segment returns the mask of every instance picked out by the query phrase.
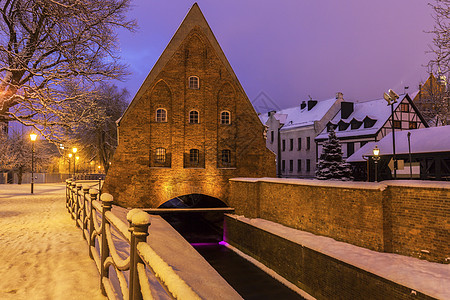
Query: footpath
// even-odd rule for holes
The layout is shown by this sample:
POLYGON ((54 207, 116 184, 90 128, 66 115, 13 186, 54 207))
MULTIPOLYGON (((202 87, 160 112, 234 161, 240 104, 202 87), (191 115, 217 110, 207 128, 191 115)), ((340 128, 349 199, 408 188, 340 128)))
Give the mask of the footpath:
POLYGON ((106 299, 101 293, 99 286, 99 276, 94 263, 88 256, 88 247, 81 234, 65 208, 65 184, 40 184, 34 186, 34 194, 30 194, 30 184, 18 185, 0 184, 0 299, 106 299))

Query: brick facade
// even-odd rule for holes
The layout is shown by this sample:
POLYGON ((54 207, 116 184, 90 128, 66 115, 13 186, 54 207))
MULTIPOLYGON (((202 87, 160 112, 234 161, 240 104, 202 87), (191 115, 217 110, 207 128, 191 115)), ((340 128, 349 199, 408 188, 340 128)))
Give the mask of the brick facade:
POLYGON ((236 209, 236 214, 252 218, 262 218, 293 228, 329 237, 358 246, 382 252, 390 252, 420 258, 439 263, 449 263, 450 251, 450 183, 442 182, 386 181, 382 183, 340 182, 293 179, 231 179, 230 205, 236 209))
POLYGON ((148 76, 120 121, 119 126, 119 144, 105 181, 105 190, 112 194, 119 204, 130 207, 156 207, 175 197, 190 194, 203 194, 215 197, 227 203, 229 186, 228 179, 239 176, 252 177, 275 176, 275 156, 266 148, 263 134, 264 128, 196 3, 190 11, 148 76), (190 115, 194 110, 199 122, 190 122, 190 115), (166 119, 157 117, 157 110, 164 110, 166 119), (198 87, 191 85, 190 77, 198 79, 198 87), (229 116, 230 124, 222 124, 224 117, 223 113, 229 116), (162 148, 165 152, 164 159, 159 156, 162 148))

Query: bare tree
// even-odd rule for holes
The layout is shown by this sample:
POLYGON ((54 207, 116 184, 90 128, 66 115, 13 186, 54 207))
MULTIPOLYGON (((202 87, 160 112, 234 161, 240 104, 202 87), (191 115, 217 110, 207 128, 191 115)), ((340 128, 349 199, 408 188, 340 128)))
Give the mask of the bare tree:
POLYGON ((448 125, 450 118, 450 95, 448 89, 448 84, 447 77, 443 75, 438 75, 437 79, 430 71, 430 75, 426 82, 420 85, 418 94, 415 96, 414 101, 420 111, 427 122, 431 126, 441 126, 448 125))
POLYGON ((86 102, 91 97, 85 97, 95 90, 94 86, 101 80, 121 78, 125 73, 124 65, 119 63, 119 57, 115 55, 117 42, 114 30, 118 28, 134 29, 136 22, 127 20, 126 13, 130 8, 130 0, 0 0, 0 122, 18 121, 27 126, 32 126, 48 139, 58 139, 73 122, 90 121, 88 112, 90 104, 86 102), (77 110, 78 116, 70 108, 74 106, 87 107, 87 110, 77 110), (65 86, 73 86, 76 93, 68 94, 65 86))
MULTIPOLYGON (((117 145, 117 130, 116 121, 120 118, 127 107, 130 95, 126 89, 119 90, 116 85, 102 84, 96 94, 89 96, 93 99, 87 102, 93 104, 88 112, 92 120, 88 123, 81 123, 74 127, 71 136, 74 138, 71 143, 79 144, 84 157, 86 161, 98 160, 104 168, 106 173, 109 168, 109 163, 117 145)), ((80 109, 86 111, 85 107, 82 108, 78 107, 73 110, 80 109)))

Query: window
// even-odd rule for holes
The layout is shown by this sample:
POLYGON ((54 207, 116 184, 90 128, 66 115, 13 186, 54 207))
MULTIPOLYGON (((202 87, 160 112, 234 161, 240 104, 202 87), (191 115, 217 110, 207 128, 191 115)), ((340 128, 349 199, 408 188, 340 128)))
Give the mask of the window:
POLYGON ((189 89, 199 89, 199 78, 196 76, 190 76, 189 79, 189 89))
POLYGON ((409 112, 409 107, 408 103, 402 103, 401 102, 400 107, 401 112, 409 112))
POLYGON ((410 121, 409 124, 409 129, 417 129, 417 122, 414 121, 410 121))
POLYGON ((270 140, 272 144, 274 141, 274 131, 271 131, 270 134, 270 140))
POLYGON ((285 169, 285 160, 282 160, 282 170, 284 173, 285 169))
POLYGON ((231 118, 230 114, 231 115, 229 111, 222 111, 220 117, 220 121, 222 125, 227 125, 231 124, 231 118))
POLYGON ((298 150, 301 150, 301 138, 298 138, 298 150))
POLYGON ((162 108, 158 108, 156 111, 156 122, 167 122, 167 112, 166 110, 162 108))
POLYGON ((293 139, 290 139, 289 151, 292 151, 293 149, 293 139))
POLYGON ((310 172, 310 166, 311 168, 310 163, 310 159, 307 159, 306 162, 306 171, 309 172, 310 172))
POLYGON ((282 151, 285 151, 286 145, 286 141, 284 140, 282 140, 282 151))
POLYGON ((293 160, 289 160, 289 171, 292 172, 293 172, 293 160))
POLYGON ((310 150, 310 145, 311 147, 310 142, 310 137, 307 137, 306 143, 307 141, 306 146, 306 150, 310 150))
POLYGON ((221 157, 222 163, 226 165, 232 164, 231 163, 231 151, 229 150, 222 150, 221 157))
POLYGON ((299 160, 301 159, 297 160, 297 169, 299 173, 301 170, 302 165, 301 164, 301 160, 299 160))
POLYGON ((200 163, 199 162, 199 150, 197 149, 190 149, 189 157, 189 161, 191 165, 196 164, 200 163))
POLYGON ((348 128, 350 124, 342 121, 343 120, 339 121, 338 126, 339 131, 343 131, 347 129, 348 128))
POLYGON ((400 129, 402 128, 401 123, 402 122, 398 120, 394 120, 393 124, 395 129, 400 129))
POLYGON ((354 152, 354 142, 348 142, 347 145, 347 157, 350 157, 354 152))
POLYGON ((189 123, 192 124, 198 124, 199 122, 199 112, 194 110, 193 110, 189 112, 189 123))
POLYGON ((155 159, 157 163, 165 163, 166 161, 166 149, 160 147, 156 149, 156 155, 155 159))
POLYGON ((362 122, 356 121, 358 120, 353 119, 350 124, 351 124, 351 129, 354 130, 352 129, 356 129, 360 128, 361 124, 362 126, 362 122))

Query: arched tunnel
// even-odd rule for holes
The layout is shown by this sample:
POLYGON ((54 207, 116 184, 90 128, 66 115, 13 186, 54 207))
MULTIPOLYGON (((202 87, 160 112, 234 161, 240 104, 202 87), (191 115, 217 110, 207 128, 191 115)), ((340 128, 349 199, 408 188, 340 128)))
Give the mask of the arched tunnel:
MULTIPOLYGON (((161 216, 191 244, 206 243, 217 243, 223 240, 223 212, 208 211, 204 212, 177 212, 162 213, 161 216)), ((208 208, 224 208, 228 207, 224 202, 216 198, 207 195, 199 194, 190 194, 174 198, 164 203, 157 208, 162 209, 185 209, 208 208)))

